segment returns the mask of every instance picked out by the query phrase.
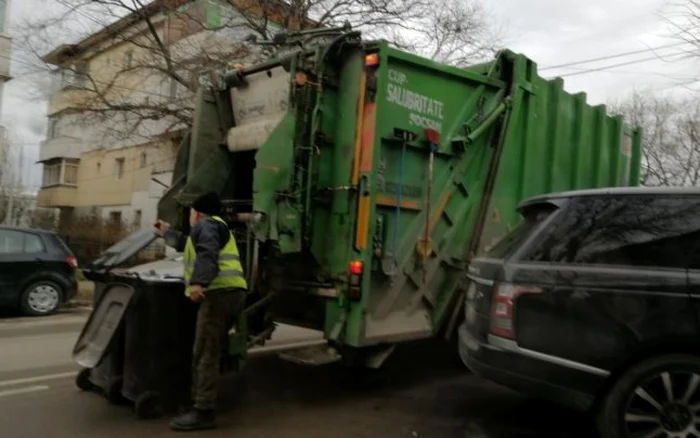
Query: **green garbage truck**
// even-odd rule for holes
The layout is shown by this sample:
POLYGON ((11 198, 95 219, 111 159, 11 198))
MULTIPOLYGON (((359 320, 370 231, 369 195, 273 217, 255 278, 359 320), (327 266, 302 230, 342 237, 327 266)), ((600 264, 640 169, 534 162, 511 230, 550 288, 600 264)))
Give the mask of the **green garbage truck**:
POLYGON ((284 48, 267 62, 208 76, 209 82, 198 91, 193 125, 180 145, 172 185, 159 203, 159 217, 187 232, 187 208, 195 197, 205 192, 216 191, 224 200, 227 222, 236 234, 252 293, 246 319, 232 335, 232 352, 245 356, 246 349, 269 339, 276 321, 323 331, 328 346, 289 352, 287 358, 313 364, 346 360, 377 367, 399 342, 450 334, 463 314, 463 278, 471 258, 494 243, 518 224, 517 203, 534 195, 563 190, 638 185, 641 159, 641 132, 599 106, 587 105, 585 93, 568 94, 561 79, 547 80, 538 75, 536 62, 505 49, 489 62, 462 68, 445 65, 391 47, 386 41, 364 41, 359 33, 346 28, 316 30, 278 36, 274 43, 284 48))

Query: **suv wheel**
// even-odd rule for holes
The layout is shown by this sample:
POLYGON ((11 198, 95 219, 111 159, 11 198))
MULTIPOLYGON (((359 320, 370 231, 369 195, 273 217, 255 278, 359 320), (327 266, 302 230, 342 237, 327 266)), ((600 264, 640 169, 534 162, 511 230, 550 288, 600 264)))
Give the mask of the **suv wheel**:
POLYGON ((43 316, 53 314, 59 307, 63 295, 61 287, 56 283, 49 281, 40 281, 30 285, 23 293, 21 297, 20 305, 22 313, 29 316, 43 316))
POLYGON ((689 355, 667 355, 643 361, 629 369, 614 385, 603 401, 597 419, 599 430, 603 438, 632 438, 636 437, 653 438, 700 438, 700 358, 689 355))

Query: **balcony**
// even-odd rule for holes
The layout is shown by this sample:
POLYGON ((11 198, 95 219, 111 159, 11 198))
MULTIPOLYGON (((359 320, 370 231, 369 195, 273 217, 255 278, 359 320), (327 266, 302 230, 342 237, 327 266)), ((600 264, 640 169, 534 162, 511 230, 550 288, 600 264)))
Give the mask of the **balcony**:
POLYGON ((38 206, 50 208, 63 207, 74 207, 77 203, 77 183, 79 160, 68 158, 55 158, 43 162, 43 170, 42 187, 39 192, 37 202, 38 206))
POLYGON ((54 138, 45 140, 40 144, 39 161, 44 162, 56 158, 79 159, 83 149, 83 144, 81 139, 65 136, 61 136, 54 138))
POLYGON ((48 208, 75 207, 77 203, 77 186, 59 185, 54 185, 56 186, 44 187, 39 190, 37 202, 37 207, 48 208))

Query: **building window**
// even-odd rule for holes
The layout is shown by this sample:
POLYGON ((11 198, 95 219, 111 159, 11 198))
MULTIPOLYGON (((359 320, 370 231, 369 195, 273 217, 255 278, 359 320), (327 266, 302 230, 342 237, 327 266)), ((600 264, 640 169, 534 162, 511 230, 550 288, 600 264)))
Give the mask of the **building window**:
POLYGON ((135 210, 134 215, 134 224, 135 226, 139 226, 141 225, 142 217, 142 210, 138 209, 139 210, 135 210))
POLYGON ((64 170, 63 183, 67 185, 77 185, 78 181, 78 163, 66 162, 64 164, 64 170))
POLYGON ((79 161, 77 160, 65 159, 54 159, 44 163, 42 183, 42 187, 45 187, 62 184, 69 185, 77 185, 78 179, 78 171, 79 161))
POLYGON ((119 211, 113 211, 109 213, 109 219, 112 224, 117 225, 121 224, 122 218, 122 213, 119 211))
POLYGON ((48 138, 51 139, 56 138, 58 133, 58 119, 51 118, 53 119, 49 119, 49 121, 48 138))
POLYGON ((176 99, 177 97, 178 87, 179 83, 173 78, 170 79, 169 91, 169 95, 170 99, 176 99))
POLYGON ((146 152, 142 152, 140 156, 140 166, 141 168, 145 168, 147 165, 147 156, 146 152))
POLYGON ((61 161, 59 160, 57 161, 51 161, 44 163, 43 174, 42 187, 51 186, 60 184, 61 168, 61 161))
POLYGON ((125 59, 124 64, 126 69, 127 68, 128 69, 133 67, 133 55, 134 55, 133 51, 127 51, 125 55, 125 59))
POLYGON ((81 85, 85 84, 90 73, 89 68, 89 62, 81 62, 75 64, 74 68, 75 72, 75 79, 76 85, 81 85))
POLYGON ((100 174, 101 172, 101 162, 97 162, 97 174, 100 174))
POLYGON ((73 84, 73 80, 74 76, 72 71, 68 69, 61 69, 60 72, 60 88, 62 89, 67 87, 73 84))
POLYGON ((118 158, 116 159, 115 160, 115 178, 120 181, 123 177, 124 173, 125 159, 123 158, 118 158))
POLYGON ((61 69, 60 70, 60 89, 73 88, 80 88, 84 86, 89 74, 89 64, 86 62, 78 62, 61 69))

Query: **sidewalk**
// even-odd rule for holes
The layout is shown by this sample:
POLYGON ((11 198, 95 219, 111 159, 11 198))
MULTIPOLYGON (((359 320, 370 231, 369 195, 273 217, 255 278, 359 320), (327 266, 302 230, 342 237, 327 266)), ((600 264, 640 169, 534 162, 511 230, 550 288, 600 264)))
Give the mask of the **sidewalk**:
POLYGON ((74 307, 91 307, 93 303, 94 283, 89 281, 78 281, 78 290, 76 295, 65 307, 73 308, 74 307))

